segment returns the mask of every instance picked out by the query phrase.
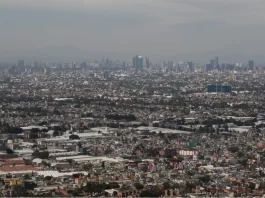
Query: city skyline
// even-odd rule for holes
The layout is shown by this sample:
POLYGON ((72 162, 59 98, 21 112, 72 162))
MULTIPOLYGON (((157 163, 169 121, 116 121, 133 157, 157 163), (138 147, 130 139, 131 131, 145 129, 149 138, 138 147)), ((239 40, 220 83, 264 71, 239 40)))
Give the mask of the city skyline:
POLYGON ((143 55, 135 55, 137 56, 133 56, 132 60, 125 61, 118 59, 113 59, 109 57, 104 57, 100 59, 89 60, 89 61, 82 59, 78 60, 62 61, 43 61, 35 59, 33 61, 32 59, 26 60, 22 59, 9 61, 4 62, 4 61, 0 62, 1 63, 3 64, 16 65, 20 67, 25 65, 29 66, 32 65, 33 67, 37 67, 39 63, 46 64, 50 64, 54 65, 59 64, 77 64, 84 65, 91 63, 91 64, 96 63, 102 63, 102 61, 105 65, 105 58, 107 62, 108 61, 113 62, 120 64, 126 64, 131 66, 134 68, 142 68, 144 67, 149 68, 152 66, 162 65, 166 66, 171 67, 175 64, 187 64, 191 71, 192 70, 193 70, 195 65, 202 67, 205 67, 207 71, 207 67, 211 67, 211 69, 219 69, 224 67, 224 65, 236 66, 243 67, 241 66, 248 67, 250 71, 256 68, 254 67, 258 67, 265 68, 264 64, 258 64, 253 60, 249 59, 248 61, 242 62, 241 61, 235 62, 231 62, 219 61, 219 56, 215 56, 214 59, 207 60, 203 61, 207 63, 200 63, 192 61, 186 60, 174 60, 154 61, 147 56, 143 55), (140 62, 138 61, 136 60, 140 60, 140 62))

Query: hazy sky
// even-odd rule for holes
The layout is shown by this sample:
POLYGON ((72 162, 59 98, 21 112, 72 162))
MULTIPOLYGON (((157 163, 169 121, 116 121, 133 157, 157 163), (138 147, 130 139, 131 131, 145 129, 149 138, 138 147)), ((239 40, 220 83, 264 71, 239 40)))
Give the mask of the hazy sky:
POLYGON ((33 56, 37 52, 36 56, 49 57, 49 50, 56 58, 56 52, 71 46, 67 52, 58 53, 59 60, 72 53, 74 58, 79 53, 80 57, 86 56, 90 58, 108 56, 125 60, 131 60, 131 57, 137 53, 149 57, 154 60, 170 59, 175 60, 191 60, 201 62, 205 62, 213 56, 218 55, 222 61, 235 61, 253 59, 257 62, 263 62, 263 55, 265 51, 265 0, 260 0, 141 0, 0 0, 0 23, 1 27, 0 42, 0 58, 13 57, 33 56))

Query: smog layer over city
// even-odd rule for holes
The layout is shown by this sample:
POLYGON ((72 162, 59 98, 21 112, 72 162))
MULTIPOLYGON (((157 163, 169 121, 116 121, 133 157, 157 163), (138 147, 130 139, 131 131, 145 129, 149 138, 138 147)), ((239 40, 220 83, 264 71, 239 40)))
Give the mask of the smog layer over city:
POLYGON ((0 0, 0 7, 0 184, 2 197, 195 197, 265 197, 265 192, 265 34, 265 0, 59 0, 0 0))

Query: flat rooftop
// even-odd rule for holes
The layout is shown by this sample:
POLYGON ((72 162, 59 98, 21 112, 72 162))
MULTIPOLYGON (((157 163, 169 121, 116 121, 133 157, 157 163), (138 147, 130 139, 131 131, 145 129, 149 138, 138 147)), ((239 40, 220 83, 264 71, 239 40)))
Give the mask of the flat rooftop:
POLYGON ((180 130, 170 129, 155 127, 151 127, 139 126, 141 127, 136 128, 141 131, 148 130, 151 132, 159 133, 161 130, 161 133, 174 134, 190 134, 193 132, 184 131, 180 130))

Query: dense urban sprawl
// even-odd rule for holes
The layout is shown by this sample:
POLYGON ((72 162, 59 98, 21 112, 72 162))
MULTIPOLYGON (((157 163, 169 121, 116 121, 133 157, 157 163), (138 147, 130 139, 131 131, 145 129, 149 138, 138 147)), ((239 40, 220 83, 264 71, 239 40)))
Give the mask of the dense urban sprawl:
POLYGON ((64 63, 48 64, 38 63, 28 64, 21 60, 16 64, 0 64, 0 166, 1 196, 56 197, 60 196, 119 197, 188 197, 224 196, 256 197, 265 195, 264 165, 265 161, 265 128, 265 70, 261 67, 255 67, 253 60, 246 66, 239 64, 219 64, 217 57, 205 66, 197 65, 191 62, 153 64, 147 57, 144 65, 142 56, 135 56, 133 60, 133 65, 108 59, 91 63, 64 63))

